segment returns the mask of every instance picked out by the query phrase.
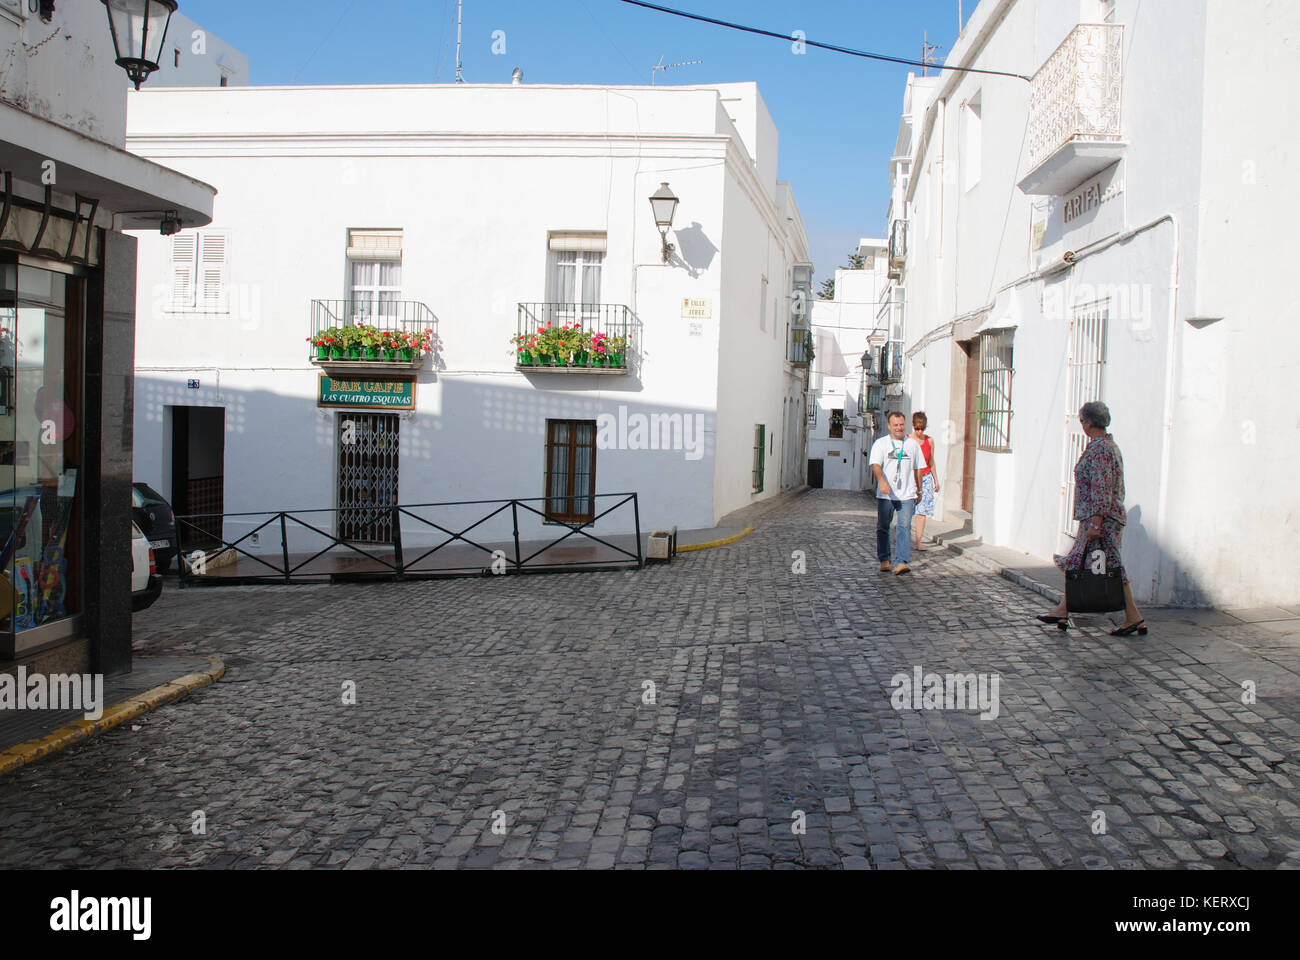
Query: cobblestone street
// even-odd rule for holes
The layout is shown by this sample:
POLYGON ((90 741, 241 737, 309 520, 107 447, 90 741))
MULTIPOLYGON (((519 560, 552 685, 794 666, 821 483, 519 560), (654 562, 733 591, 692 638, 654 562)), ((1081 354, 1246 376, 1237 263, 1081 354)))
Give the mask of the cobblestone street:
POLYGON ((213 654, 229 666, 223 680, 66 753, 0 778, 0 866, 172 867, 1013 868, 1273 867, 1300 865, 1300 681, 1296 640, 1252 626, 1206 626, 1189 618, 1153 620, 1149 637, 1111 638, 1101 617, 1063 635, 1032 620, 1049 602, 944 549, 914 555, 910 575, 881 574, 874 555, 874 518, 865 495, 813 490, 766 515, 748 538, 637 572, 507 577, 398 584, 177 590, 171 579, 159 604, 135 617, 136 654, 213 654), (982 720, 978 709, 894 709, 891 676, 924 672, 993 674, 999 678, 999 714, 982 720), (1257 684, 1258 702, 1242 704, 1244 681, 1257 684), (792 573, 794 551, 806 552, 806 573, 792 573), (204 836, 190 831, 196 810, 207 819, 204 836), (348 683, 355 683, 356 705, 343 703, 348 683))

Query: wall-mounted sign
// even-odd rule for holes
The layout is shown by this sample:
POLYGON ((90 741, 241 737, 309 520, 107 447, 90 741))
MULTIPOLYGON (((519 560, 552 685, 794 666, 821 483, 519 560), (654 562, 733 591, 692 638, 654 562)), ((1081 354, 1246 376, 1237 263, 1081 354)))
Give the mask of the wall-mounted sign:
POLYGON ((827 456, 832 457, 838 457, 842 455, 839 450, 827 450, 827 456))
POLYGON ((1122 160, 1060 196, 1037 199, 1032 206, 1030 249, 1035 255, 1035 268, 1059 261, 1066 251, 1077 250, 1122 231, 1126 222, 1125 207, 1125 182, 1122 160))
POLYGON ((377 408, 403 410, 413 410, 415 401, 415 382, 409 379, 367 378, 336 378, 320 373, 318 385, 318 406, 338 408, 377 408))
POLYGON ((699 337, 703 336, 703 324, 698 322, 691 322, 689 325, 688 335, 694 337, 699 337))
POLYGON ((200 389, 200 379, 187 379, 187 389, 200 389))
POLYGON ((710 319, 712 314, 712 298, 683 298, 682 303, 682 310, 681 314, 682 318, 699 319, 710 319))

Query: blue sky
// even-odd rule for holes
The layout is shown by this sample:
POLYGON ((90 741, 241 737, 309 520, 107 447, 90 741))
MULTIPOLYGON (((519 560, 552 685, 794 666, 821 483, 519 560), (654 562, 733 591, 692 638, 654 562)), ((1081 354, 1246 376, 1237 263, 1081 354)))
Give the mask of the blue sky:
MULTIPOLYGON (((646 84, 656 62, 705 61, 659 74, 659 83, 697 83, 755 80, 780 132, 780 178, 790 181, 806 222, 819 278, 828 278, 861 236, 883 236, 888 187, 887 164, 896 135, 908 68, 809 48, 804 56, 794 55, 789 43, 689 21, 610 0, 464 0, 463 71, 467 82, 506 83, 517 65, 529 83, 646 84), (492 55, 493 31, 505 31, 506 55, 492 55)), ((181 0, 181 12, 249 56, 254 84, 450 82, 454 78, 455 0, 284 0, 278 3, 234 3, 229 0, 181 0)), ((958 0, 809 0, 800 4, 770 0, 653 0, 663 5, 784 33, 802 29, 808 38, 888 55, 919 58, 924 31, 938 45, 941 63, 958 32, 958 0)), ((964 0, 964 14, 968 20, 976 0, 964 0)))

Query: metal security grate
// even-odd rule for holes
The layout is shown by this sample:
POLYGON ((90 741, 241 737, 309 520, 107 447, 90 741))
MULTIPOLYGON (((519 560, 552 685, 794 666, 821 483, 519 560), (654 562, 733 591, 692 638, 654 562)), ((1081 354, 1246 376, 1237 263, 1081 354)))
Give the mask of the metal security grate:
POLYGON ((339 462, 338 481, 338 535, 341 539, 367 543, 393 543, 392 507, 398 503, 400 421, 396 414, 340 412, 337 417, 339 462))
POLYGON ((1088 442, 1078 419, 1078 411, 1085 403, 1103 398, 1107 330, 1110 308, 1109 299, 1079 305, 1072 312, 1068 334, 1069 353, 1067 359, 1069 404, 1065 416, 1064 460, 1062 466, 1063 511, 1062 530, 1073 537, 1077 530, 1077 522, 1073 519, 1074 503, 1074 467, 1088 442))
POLYGON ((1011 391, 1013 375, 1013 329, 988 331, 980 336, 980 378, 978 402, 978 444, 980 449, 995 452, 1010 451, 1011 391))

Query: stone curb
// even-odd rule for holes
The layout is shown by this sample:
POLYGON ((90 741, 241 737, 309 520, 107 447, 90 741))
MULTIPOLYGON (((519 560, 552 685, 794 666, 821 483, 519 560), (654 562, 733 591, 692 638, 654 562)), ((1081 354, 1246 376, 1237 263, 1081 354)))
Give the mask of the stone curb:
POLYGON ((1005 567, 983 554, 980 541, 963 544, 953 542, 958 537, 965 537, 970 535, 960 532, 951 535, 941 534, 934 539, 953 552, 968 558, 983 567, 1022 587, 1044 596, 1055 604, 1061 602, 1063 595, 1059 588, 1055 588, 1034 579, 1014 568, 1005 567), (945 540, 948 536, 953 536, 953 541, 945 540))
POLYGON ((678 553, 708 549, 725 545, 736 542, 754 531, 755 527, 751 524, 739 533, 730 537, 698 544, 677 547, 678 553))
POLYGON ((214 682, 224 674, 226 668, 222 660, 208 656, 209 670, 188 674, 152 688, 105 709, 99 720, 81 719, 45 735, 8 748, 0 752, 0 776, 42 758, 64 750, 162 705, 178 700, 190 693, 214 682))

